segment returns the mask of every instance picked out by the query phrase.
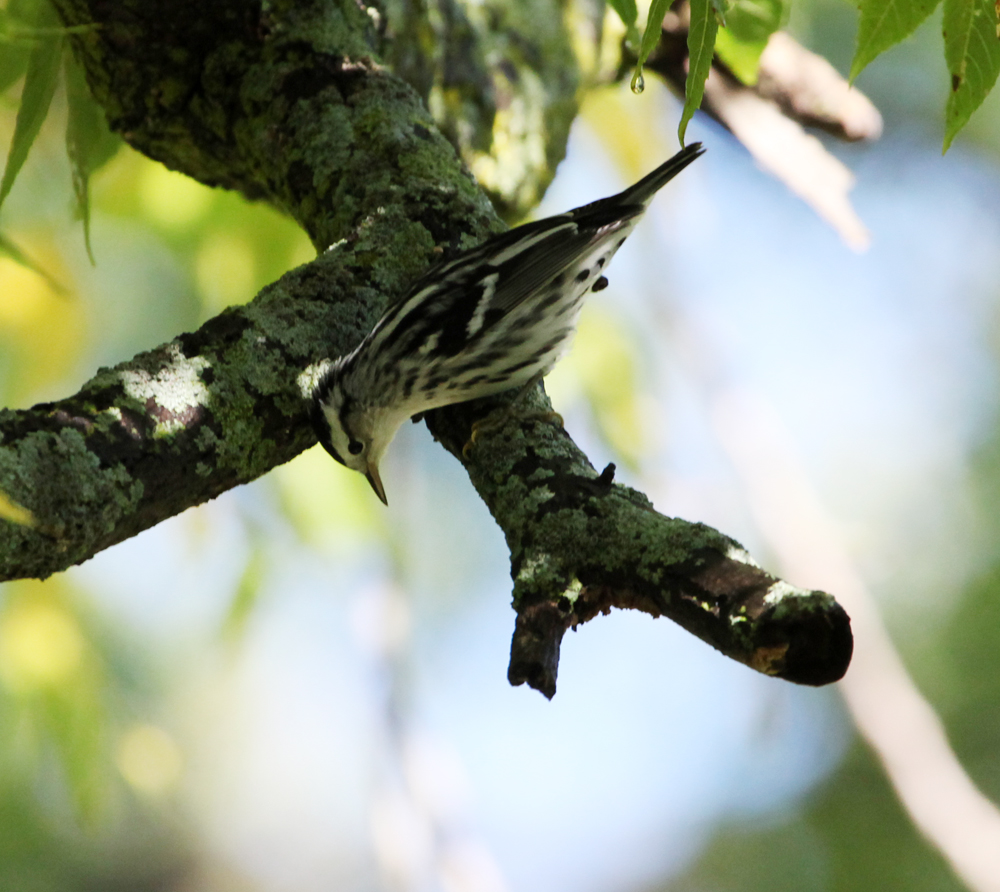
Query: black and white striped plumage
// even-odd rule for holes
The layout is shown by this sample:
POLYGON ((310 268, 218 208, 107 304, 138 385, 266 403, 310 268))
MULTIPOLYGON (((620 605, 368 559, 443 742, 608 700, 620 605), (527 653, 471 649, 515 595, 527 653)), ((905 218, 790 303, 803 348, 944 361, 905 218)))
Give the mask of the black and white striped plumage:
POLYGON ((314 422, 321 444, 337 461, 365 474, 379 498, 386 501, 377 465, 402 422, 416 414, 445 405, 494 394, 527 384, 534 377, 548 373, 569 344, 585 294, 607 286, 603 272, 658 190, 703 152, 699 144, 692 144, 625 191, 565 213, 515 228, 429 270, 401 301, 390 307, 355 351, 336 360, 314 391, 314 422))

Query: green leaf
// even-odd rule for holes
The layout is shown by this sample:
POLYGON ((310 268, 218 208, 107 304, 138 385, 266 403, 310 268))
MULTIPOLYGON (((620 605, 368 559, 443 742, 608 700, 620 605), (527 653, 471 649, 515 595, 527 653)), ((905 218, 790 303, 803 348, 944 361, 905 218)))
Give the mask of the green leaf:
POLYGON ((790 5, 784 0, 737 0, 730 9, 725 27, 719 29, 714 52, 742 83, 752 85, 756 84, 760 58, 772 34, 786 23, 790 5))
POLYGON ((663 19, 671 4, 671 0, 652 0, 645 28, 641 40, 637 68, 640 72, 646 60, 661 38, 663 19))
POLYGON ((89 179, 91 174, 113 156, 121 144, 120 139, 109 131, 102 108, 93 100, 82 70, 71 54, 67 54, 65 63, 68 109, 66 137, 67 153, 70 161, 75 199, 75 213, 82 220, 86 248, 92 264, 94 260, 90 242, 89 219, 89 179))
POLYGON ((756 84, 758 77, 759 61, 767 42, 744 42, 737 39, 728 28, 719 28, 716 40, 715 52, 719 58, 733 74, 745 85, 752 86, 756 84))
POLYGON ((855 55, 851 65, 849 80, 853 81, 867 65, 879 55, 914 32, 939 4, 941 0, 861 0, 859 7, 860 13, 855 55))
POLYGON ((46 280, 53 290, 60 294, 67 294, 66 288, 27 255, 12 241, 0 232, 0 254, 6 255, 19 264, 34 272, 46 280))
POLYGON ((713 10, 720 25, 723 26, 727 25, 727 16, 733 6, 741 0, 711 0, 713 10))
POLYGON ((678 130, 679 141, 683 147, 687 125, 694 113, 700 106, 704 91, 704 86, 711 68, 718 29, 718 22, 713 12, 710 0, 690 0, 690 12, 691 16, 687 42, 689 55, 689 68, 685 85, 685 102, 678 130))
POLYGON ((648 15, 644 31, 639 46, 637 62, 631 82, 631 88, 634 93, 641 93, 644 88, 642 69, 648 57, 659 41, 662 33, 662 22, 672 0, 653 0, 648 15))
POLYGON ((18 46, 4 46, 0 51, 0 92, 5 91, 25 73, 31 51, 26 47, 18 46))
POLYGON ((635 24, 638 14, 636 0, 608 0, 609 4, 619 16, 625 26, 630 29, 635 24))
POLYGON ((22 166, 46 116, 57 82, 62 46, 62 37, 44 39, 32 50, 28 62, 24 85, 13 137, 0 187, 0 207, 6 198, 22 166))
POLYGON ((945 135, 943 151, 947 151, 952 141, 995 84, 1000 68, 1000 41, 998 37, 997 12, 994 0, 944 0, 943 29, 946 61, 951 75, 951 93, 948 100, 945 117, 945 135))
POLYGON ((0 10, 0 92, 4 91, 24 74, 30 53, 30 46, 16 41, 12 33, 15 26, 11 16, 7 10, 0 10))
POLYGON ((789 0, 737 0, 730 8, 727 21, 725 26, 737 40, 746 43, 766 43, 772 34, 787 22, 790 6, 789 0))

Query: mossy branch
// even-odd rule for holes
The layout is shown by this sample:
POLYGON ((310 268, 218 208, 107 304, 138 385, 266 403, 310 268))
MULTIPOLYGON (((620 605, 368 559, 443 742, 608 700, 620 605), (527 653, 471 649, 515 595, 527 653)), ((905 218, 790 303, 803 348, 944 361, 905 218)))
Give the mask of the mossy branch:
MULTIPOLYGON (((163 3, 150 0, 56 0, 66 25, 97 24, 74 38, 75 48, 111 124, 136 148, 200 180, 269 201, 296 217, 323 252, 317 260, 282 277, 245 307, 228 310, 196 331, 97 375, 72 397, 23 411, 0 411, 0 492, 31 513, 31 525, 0 519, 0 579, 47 576, 285 462, 314 443, 306 400, 317 363, 355 345, 385 307, 441 253, 476 243, 503 226, 412 87, 384 68, 377 54, 384 32, 357 2, 163 3)), ((496 401, 438 409, 429 419, 430 429, 460 459, 506 536, 511 550, 518 618, 509 677, 554 693, 559 640, 566 628, 615 605, 669 616, 725 653, 761 671, 814 685, 841 677, 850 658, 850 621, 829 595, 797 591, 760 570, 732 540, 702 525, 662 517, 638 494, 597 473, 563 430, 531 420, 484 435, 466 459, 461 453, 472 423, 496 401)), ((536 408, 552 408, 539 391, 536 408)))

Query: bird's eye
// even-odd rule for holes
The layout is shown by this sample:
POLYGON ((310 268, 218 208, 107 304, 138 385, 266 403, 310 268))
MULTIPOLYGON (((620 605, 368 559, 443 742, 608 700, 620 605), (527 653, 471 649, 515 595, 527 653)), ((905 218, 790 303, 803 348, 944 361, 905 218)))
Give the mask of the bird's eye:
POLYGON ((349 452, 353 455, 357 455, 363 451, 363 445, 360 441, 352 440, 349 444, 348 448, 349 452))

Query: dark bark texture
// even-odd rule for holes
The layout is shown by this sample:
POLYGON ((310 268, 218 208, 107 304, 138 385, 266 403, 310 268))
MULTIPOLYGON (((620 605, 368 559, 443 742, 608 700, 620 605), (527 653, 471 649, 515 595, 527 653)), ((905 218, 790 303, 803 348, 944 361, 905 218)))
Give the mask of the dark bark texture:
MULTIPOLYGON (((421 5, 402 2, 368 7, 355 0, 214 0, 55 0, 66 25, 97 25, 72 36, 73 48, 112 127, 138 150, 201 181, 269 202, 299 221, 321 253, 317 260, 287 274, 243 307, 227 310, 196 331, 97 374, 74 396, 21 411, 0 410, 0 491, 32 512, 33 526, 0 520, 0 579, 48 576, 287 461, 316 442, 308 423, 308 396, 321 363, 356 345, 391 300, 442 254, 469 247, 503 227, 499 214, 520 214, 543 191, 564 147, 583 75, 559 3, 483 5, 467 16, 459 4, 441 3, 433 31, 421 5), (489 201, 468 171, 491 183, 489 201)), ((707 527, 657 515, 643 495, 613 482, 613 468, 599 475, 563 430, 528 417, 489 431, 463 456, 471 424, 498 403, 495 399, 437 410, 427 419, 431 430, 463 465, 505 534, 511 551, 517 619, 509 678, 554 694, 560 640, 566 629, 616 605, 670 617, 726 654, 764 673, 818 685, 842 677, 852 653, 849 619, 830 595, 792 588, 757 567, 736 542, 707 527)), ((599 9, 583 39, 599 40, 599 9)), ((540 389, 530 408, 551 408, 540 389)))

